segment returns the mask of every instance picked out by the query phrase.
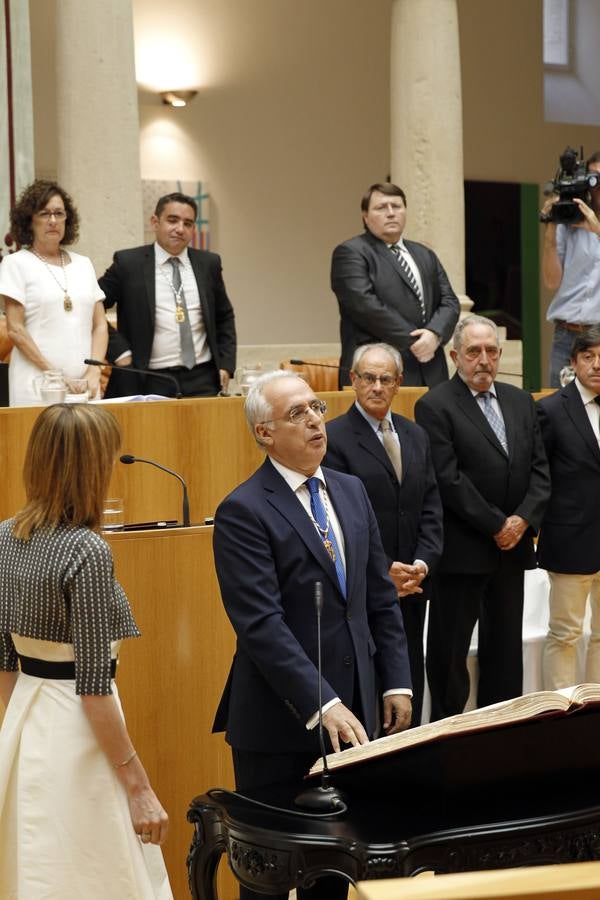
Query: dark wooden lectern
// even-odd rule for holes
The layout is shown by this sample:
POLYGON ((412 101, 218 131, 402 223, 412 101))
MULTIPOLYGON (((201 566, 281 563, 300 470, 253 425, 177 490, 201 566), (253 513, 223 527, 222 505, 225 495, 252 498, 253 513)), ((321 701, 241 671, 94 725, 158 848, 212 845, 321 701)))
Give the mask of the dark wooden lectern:
POLYGON ((349 881, 408 876, 427 870, 444 873, 600 859, 600 708, 589 707, 569 715, 542 717, 502 728, 456 736, 336 770, 333 780, 347 795, 348 812, 329 819, 296 815, 293 799, 299 786, 283 786, 253 795, 254 799, 282 808, 278 813, 215 789, 193 800, 187 818, 196 826, 188 862, 191 893, 196 900, 216 900, 215 872, 223 851, 239 882, 266 895, 308 885, 323 874, 337 873, 349 881))

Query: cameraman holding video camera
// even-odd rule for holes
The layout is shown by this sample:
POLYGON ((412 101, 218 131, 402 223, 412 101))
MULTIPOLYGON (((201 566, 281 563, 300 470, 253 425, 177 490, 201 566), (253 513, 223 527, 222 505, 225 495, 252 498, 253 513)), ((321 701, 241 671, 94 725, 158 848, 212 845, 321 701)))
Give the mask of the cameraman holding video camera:
POLYGON ((595 152, 585 163, 577 161, 577 152, 568 148, 560 158, 561 167, 552 186, 552 192, 541 209, 540 219, 545 225, 542 261, 543 285, 556 292, 548 309, 547 320, 554 322, 555 329, 551 351, 550 370, 550 387, 560 387, 560 371, 570 363, 571 347, 576 336, 591 325, 600 323, 600 151, 595 152))

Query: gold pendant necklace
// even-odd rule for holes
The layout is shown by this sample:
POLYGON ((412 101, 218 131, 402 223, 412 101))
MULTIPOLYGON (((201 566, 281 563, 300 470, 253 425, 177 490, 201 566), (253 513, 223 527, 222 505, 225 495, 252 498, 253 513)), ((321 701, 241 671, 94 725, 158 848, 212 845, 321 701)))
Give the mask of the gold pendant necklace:
POLYGON ((311 512, 310 515, 314 525, 318 531, 325 549, 334 564, 336 560, 336 555, 332 541, 329 539, 330 523, 327 495, 325 492, 324 497, 324 506, 326 517, 326 521, 325 528, 322 528, 311 512))
POLYGON ((64 255, 62 249, 59 251, 60 255, 60 262, 64 278, 64 287, 60 282, 55 275, 47 261, 31 246, 30 250, 44 265, 51 276, 63 293, 63 307, 65 312, 71 312, 73 309, 73 304, 68 292, 68 288, 67 275, 65 266, 64 255))

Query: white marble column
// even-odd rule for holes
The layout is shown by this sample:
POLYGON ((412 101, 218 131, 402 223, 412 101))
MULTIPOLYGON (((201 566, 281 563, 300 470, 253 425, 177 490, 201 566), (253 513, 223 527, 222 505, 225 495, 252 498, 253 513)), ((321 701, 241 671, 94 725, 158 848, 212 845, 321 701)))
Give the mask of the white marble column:
POLYGON ((0 252, 6 252, 4 239, 9 227, 9 213, 12 202, 26 185, 33 180, 34 172, 33 121, 29 13, 29 5, 21 0, 10 0, 6 8, 4 2, 0 6, 0 252))
POLYGON ((115 250, 139 245, 143 240, 142 199, 139 154, 139 126, 135 72, 132 6, 131 0, 61 0, 56 5, 58 181, 72 195, 81 217, 80 239, 76 249, 92 258, 98 274, 102 274, 115 250))
POLYGON ((391 38, 391 180, 403 187, 407 194, 408 208, 407 236, 431 247, 438 255, 460 300, 463 313, 473 304, 465 295, 465 256, 461 79, 457 0, 393 0, 391 38))

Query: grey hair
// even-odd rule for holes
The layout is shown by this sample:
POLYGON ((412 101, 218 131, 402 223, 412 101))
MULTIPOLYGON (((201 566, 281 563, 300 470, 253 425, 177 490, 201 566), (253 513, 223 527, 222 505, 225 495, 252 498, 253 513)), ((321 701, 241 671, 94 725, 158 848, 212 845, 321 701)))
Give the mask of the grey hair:
POLYGON ((355 372, 357 367, 364 354, 372 350, 379 350, 388 354, 392 359, 395 365, 397 376, 403 375, 403 361, 400 353, 396 348, 386 343, 380 342, 378 343, 364 344, 356 348, 353 356, 351 368, 355 372))
POLYGON ((461 348, 464 330, 468 327, 474 325, 484 325, 490 328, 494 334, 496 342, 499 346, 500 341, 498 329, 496 323, 492 320, 486 317, 473 314, 459 320, 455 329, 453 337, 453 349, 458 352, 461 348))
POLYGON ((253 383, 245 400, 244 410, 248 426, 251 433, 260 447, 264 447, 263 443, 256 434, 255 429, 256 424, 269 423, 272 415, 272 405, 264 398, 264 387, 277 379, 294 378, 300 380, 305 386, 306 382, 296 371, 280 369, 267 372, 262 375, 253 383))

